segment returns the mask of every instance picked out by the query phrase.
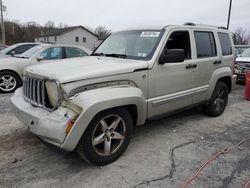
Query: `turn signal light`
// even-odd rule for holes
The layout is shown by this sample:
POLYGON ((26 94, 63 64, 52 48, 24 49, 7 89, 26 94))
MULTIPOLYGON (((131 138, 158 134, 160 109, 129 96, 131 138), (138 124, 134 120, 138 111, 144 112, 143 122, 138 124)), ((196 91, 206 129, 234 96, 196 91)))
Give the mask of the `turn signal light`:
POLYGON ((68 124, 66 130, 66 134, 68 134, 72 128, 74 124, 76 121, 76 119, 72 119, 68 124))

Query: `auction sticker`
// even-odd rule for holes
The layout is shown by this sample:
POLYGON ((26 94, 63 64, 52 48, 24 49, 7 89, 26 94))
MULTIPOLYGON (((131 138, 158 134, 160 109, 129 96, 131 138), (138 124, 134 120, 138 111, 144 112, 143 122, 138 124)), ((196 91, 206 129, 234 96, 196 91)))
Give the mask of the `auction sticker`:
POLYGON ((161 32, 149 31, 146 31, 142 32, 140 36, 143 37, 158 37, 160 33, 161 32))

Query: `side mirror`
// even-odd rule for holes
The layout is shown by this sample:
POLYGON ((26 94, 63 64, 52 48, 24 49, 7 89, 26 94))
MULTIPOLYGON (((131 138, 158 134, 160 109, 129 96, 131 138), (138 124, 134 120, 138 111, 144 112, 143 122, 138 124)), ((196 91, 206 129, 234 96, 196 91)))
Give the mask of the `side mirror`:
POLYGON ((12 56, 16 55, 15 54, 15 51, 11 51, 10 54, 12 56))
POLYGON ((183 62, 185 59, 185 53, 183 49, 170 49, 168 50, 164 50, 161 55, 159 59, 159 64, 172 63, 176 63, 183 62))
POLYGON ((41 61, 45 59, 44 58, 43 56, 38 55, 36 58, 37 61, 41 61))

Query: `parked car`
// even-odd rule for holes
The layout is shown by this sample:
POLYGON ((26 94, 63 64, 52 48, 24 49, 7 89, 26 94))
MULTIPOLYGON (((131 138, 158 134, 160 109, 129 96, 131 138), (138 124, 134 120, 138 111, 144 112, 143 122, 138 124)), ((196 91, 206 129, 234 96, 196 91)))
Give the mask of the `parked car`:
POLYGON ((19 55, 23 53, 33 47, 39 44, 40 43, 17 43, 17 44, 10 46, 0 51, 0 58, 4 58, 9 57, 16 55, 19 55))
POLYGON ((106 165, 118 159, 124 152, 129 144, 134 126, 143 125, 146 120, 164 114, 170 113, 196 105, 203 105, 206 113, 212 117, 220 116, 225 110, 228 99, 228 95, 231 91, 236 79, 233 74, 234 50, 231 35, 228 30, 215 27, 202 26, 193 24, 192 25, 170 26, 159 28, 129 30, 113 33, 97 48, 91 56, 81 59, 60 61, 45 65, 30 66, 25 70, 23 88, 18 89, 11 99, 16 116, 28 127, 30 131, 45 141, 68 151, 76 150, 81 157, 87 161, 99 166, 106 165))
POLYGON ((247 71, 248 72, 250 72, 250 48, 249 48, 244 51, 244 52, 240 54, 238 58, 236 58, 235 65, 235 74, 237 75, 237 79, 240 81, 245 81, 247 71))
POLYGON ((0 45, 0 51, 1 51, 9 46, 1 44, 0 45))
POLYGON ((247 49, 250 48, 250 45, 235 45, 235 53, 236 57, 237 57, 247 49))
POLYGON ((13 92, 17 88, 22 85, 22 75, 24 68, 28 66, 33 65, 40 63, 46 63, 63 59, 77 57, 82 57, 91 54, 91 51, 83 47, 78 46, 64 45, 39 44, 25 52, 20 55, 16 55, 12 57, 0 59, 0 92, 3 93, 13 92))

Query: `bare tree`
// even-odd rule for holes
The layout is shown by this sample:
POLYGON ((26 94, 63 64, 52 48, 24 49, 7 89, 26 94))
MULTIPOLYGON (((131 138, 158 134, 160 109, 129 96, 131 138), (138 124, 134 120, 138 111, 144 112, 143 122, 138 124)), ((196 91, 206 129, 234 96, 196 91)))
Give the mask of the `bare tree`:
POLYGON ((44 26, 45 27, 51 29, 55 28, 55 23, 52 21, 47 21, 44 26))
POLYGON ((234 44, 238 45, 243 44, 249 44, 250 40, 250 34, 247 30, 242 28, 238 28, 233 34, 233 36, 234 44))
POLYGON ((111 34, 111 30, 109 30, 104 26, 98 26, 95 30, 95 34, 101 39, 103 40, 104 39, 110 35, 111 34))

